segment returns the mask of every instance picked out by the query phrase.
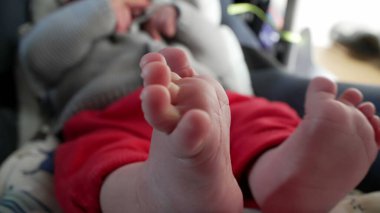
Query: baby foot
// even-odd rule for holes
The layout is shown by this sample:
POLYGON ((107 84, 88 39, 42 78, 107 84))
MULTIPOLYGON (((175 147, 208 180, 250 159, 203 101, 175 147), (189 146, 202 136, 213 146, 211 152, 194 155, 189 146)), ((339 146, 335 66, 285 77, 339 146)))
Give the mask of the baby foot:
MULTIPOLYGON (((353 89, 349 89, 343 92, 340 97, 336 100, 336 85, 326 79, 318 78, 312 81, 307 94, 306 105, 306 114, 301 125, 299 132, 309 134, 312 139, 307 143, 305 148, 314 148, 307 155, 311 158, 320 159, 320 164, 321 168, 316 168, 323 170, 327 168, 331 168, 331 175, 346 175, 352 178, 351 183, 355 186, 364 176, 377 155, 379 144, 379 139, 380 133, 379 129, 380 125, 379 118, 375 114, 376 109, 372 103, 368 102, 363 102, 363 97, 360 91, 353 89)), ((346 177, 345 180, 351 179, 346 177)))
POLYGON ((346 90, 340 97, 336 99, 336 85, 324 78, 317 78, 312 81, 309 87, 305 104, 306 112, 304 119, 293 135, 279 147, 264 155, 254 168, 255 173, 261 172, 268 175, 270 164, 273 172, 269 180, 260 179, 258 175, 251 173, 250 178, 252 190, 263 190, 256 181, 268 184, 276 184, 269 189, 265 189, 265 198, 258 196, 259 202, 268 212, 275 212, 280 208, 284 212, 327 212, 363 179, 375 158, 378 151, 380 131, 379 119, 375 114, 375 106, 368 102, 362 102, 362 95, 358 90, 352 89, 346 90))
POLYGON ((189 64, 184 53, 180 49, 168 48, 159 53, 149 53, 143 57, 140 64, 142 68, 142 76, 144 80, 144 88, 141 95, 143 109, 146 120, 154 127, 149 155, 144 172, 144 176, 146 184, 144 190, 144 200, 151 200, 156 211, 158 208, 164 212, 182 211, 187 212, 240 212, 242 208, 242 195, 238 185, 232 173, 229 150, 229 138, 230 112, 227 97, 222 87, 214 80, 208 77, 195 75, 189 64))

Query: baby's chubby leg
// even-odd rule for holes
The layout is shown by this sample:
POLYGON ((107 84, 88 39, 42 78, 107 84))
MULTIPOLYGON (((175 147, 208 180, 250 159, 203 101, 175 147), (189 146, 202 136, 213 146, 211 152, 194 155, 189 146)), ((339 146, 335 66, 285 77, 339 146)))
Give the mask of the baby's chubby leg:
POLYGON ((103 212, 123 212, 127 209, 132 212, 241 212, 243 207, 242 194, 232 172, 229 150, 229 140, 230 112, 227 97, 222 87, 214 80, 208 77, 195 75, 189 64, 184 53, 177 49, 169 48, 157 53, 149 53, 142 58, 140 64, 144 81, 144 88, 141 94, 142 106, 145 118, 153 128, 150 151, 148 161, 127 165, 113 172, 107 179, 103 185, 101 195, 101 204, 103 212))
POLYGON ((375 114, 375 107, 369 102, 362 102, 362 95, 358 90, 352 89, 346 90, 340 97, 336 99, 336 85, 325 78, 316 78, 310 83, 305 104, 306 114, 297 130, 280 146, 269 151, 260 157, 250 172, 249 181, 254 197, 265 212, 327 212, 363 179, 378 152, 380 131, 379 119, 375 114))

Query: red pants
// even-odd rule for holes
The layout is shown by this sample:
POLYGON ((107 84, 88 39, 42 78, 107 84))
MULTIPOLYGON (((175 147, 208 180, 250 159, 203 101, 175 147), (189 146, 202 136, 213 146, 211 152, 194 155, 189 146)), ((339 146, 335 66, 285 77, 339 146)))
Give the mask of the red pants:
MULTIPOLYGON (((111 172, 124 165, 146 160, 148 156, 152 129, 144 119, 139 96, 141 89, 114 103, 104 110, 94 110, 82 111, 70 119, 66 124, 64 130, 64 137, 65 141, 57 150, 55 161, 55 173, 56 195, 64 211, 72 213, 81 212, 100 212, 100 205, 99 200, 102 183, 111 172)), ((270 102, 262 98, 239 95, 228 91, 231 111, 231 137, 230 141, 231 151, 231 157, 233 172, 243 191, 246 191, 246 174, 257 158, 268 149, 280 144, 294 131, 300 120, 296 112, 283 103, 270 102)), ((246 201, 254 202, 252 198, 245 195, 246 201)))

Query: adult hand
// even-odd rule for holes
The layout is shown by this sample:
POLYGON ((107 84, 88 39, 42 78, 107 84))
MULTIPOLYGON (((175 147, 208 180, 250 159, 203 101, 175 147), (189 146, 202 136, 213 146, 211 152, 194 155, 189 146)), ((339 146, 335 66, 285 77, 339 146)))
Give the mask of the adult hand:
POLYGON ((143 26, 143 29, 155 40, 162 40, 164 36, 166 38, 171 38, 175 36, 176 32, 177 17, 178 17, 177 11, 174 6, 170 5, 165 5, 156 9, 148 20, 143 26))
POLYGON ((116 24, 115 29, 117 33, 122 33, 127 32, 129 28, 132 23, 133 19, 142 14, 143 12, 149 4, 149 0, 111 0, 111 7, 115 16, 116 20, 116 24))

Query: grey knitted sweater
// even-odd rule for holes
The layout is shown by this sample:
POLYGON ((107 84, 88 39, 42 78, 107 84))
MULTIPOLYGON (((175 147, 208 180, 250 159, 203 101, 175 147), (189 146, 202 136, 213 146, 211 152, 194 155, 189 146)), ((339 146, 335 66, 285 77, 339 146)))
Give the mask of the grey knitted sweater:
POLYGON ((68 4, 39 21, 34 27, 21 41, 20 58, 22 69, 29 80, 33 90, 49 109, 54 111, 54 116, 59 118, 58 127, 74 113, 83 109, 103 107, 122 96, 134 90, 141 85, 139 65, 139 59, 147 52, 160 50, 166 46, 176 46, 184 48, 189 54, 193 65, 199 73, 212 75, 219 79, 224 87, 233 90, 235 82, 229 76, 229 71, 232 65, 226 59, 228 50, 219 31, 219 26, 209 23, 207 19, 200 14, 195 6, 184 0, 178 0, 174 3, 180 13, 177 25, 177 34, 171 42, 159 42, 152 40, 147 33, 136 28, 124 35, 115 36, 114 29, 116 21, 109 4, 109 0, 83 0, 68 4))

